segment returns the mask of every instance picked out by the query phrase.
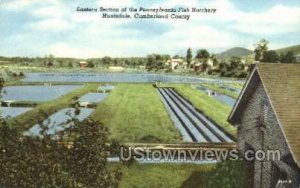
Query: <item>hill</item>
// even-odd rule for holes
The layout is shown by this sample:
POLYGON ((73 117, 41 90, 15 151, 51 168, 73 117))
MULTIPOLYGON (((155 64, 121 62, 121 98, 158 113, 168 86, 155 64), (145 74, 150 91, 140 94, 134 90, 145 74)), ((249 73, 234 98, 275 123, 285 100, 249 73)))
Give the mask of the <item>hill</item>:
POLYGON ((283 48, 282 48, 275 50, 277 53, 281 54, 288 53, 286 52, 290 51, 294 52, 295 56, 296 54, 300 54, 300 45, 293 45, 295 46, 291 46, 283 48))
POLYGON ((233 56, 240 57, 244 57, 254 53, 250 50, 245 48, 239 47, 235 47, 225 51, 215 55, 217 56, 217 57, 221 59, 227 59, 233 56))

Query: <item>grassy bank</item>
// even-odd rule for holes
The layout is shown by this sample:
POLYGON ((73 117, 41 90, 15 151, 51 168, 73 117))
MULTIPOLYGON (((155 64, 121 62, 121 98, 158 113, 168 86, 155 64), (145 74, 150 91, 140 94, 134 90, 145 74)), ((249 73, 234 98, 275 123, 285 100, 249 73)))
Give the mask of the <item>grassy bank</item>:
POLYGON ((163 143, 177 142, 181 142, 181 135, 172 123, 155 88, 153 88, 151 84, 119 84, 109 95, 106 100, 99 104, 92 115, 93 118, 102 122, 109 128, 110 138, 114 138, 123 143, 128 142, 165 142, 163 143))
POLYGON ((17 117, 12 120, 11 120, 14 125, 18 125, 21 131, 25 131, 33 125, 44 120, 50 115, 54 113, 63 108, 70 106, 74 100, 73 99, 74 97, 78 97, 83 95, 91 91, 96 91, 96 90, 99 85, 100 84, 90 84, 81 87, 54 100, 44 103, 40 104, 33 109, 24 113, 17 117))
POLYGON ((233 88, 238 89, 242 89, 244 85, 244 83, 232 83, 228 84, 224 84, 226 85, 233 88))
POLYGON ((219 93, 229 96, 236 99, 237 97, 238 99, 239 94, 235 92, 230 91, 225 89, 220 88, 219 85, 206 83, 205 84, 201 84, 201 85, 219 93))
POLYGON ((147 188, 158 187, 163 188, 176 187, 191 188, 198 187, 202 187, 203 183, 206 182, 210 173, 214 168, 215 165, 205 165, 183 164, 134 164, 128 167, 120 164, 109 164, 110 168, 121 167, 123 173, 123 177, 119 187, 124 188, 147 188))
POLYGON ((236 137, 236 128, 227 122, 227 119, 232 108, 228 106, 219 101, 218 101, 204 93, 192 88, 190 85, 184 84, 169 84, 164 86, 170 86, 175 88, 177 92, 178 92, 192 103, 195 107, 201 111, 212 120, 222 127, 227 132, 235 137, 236 137))

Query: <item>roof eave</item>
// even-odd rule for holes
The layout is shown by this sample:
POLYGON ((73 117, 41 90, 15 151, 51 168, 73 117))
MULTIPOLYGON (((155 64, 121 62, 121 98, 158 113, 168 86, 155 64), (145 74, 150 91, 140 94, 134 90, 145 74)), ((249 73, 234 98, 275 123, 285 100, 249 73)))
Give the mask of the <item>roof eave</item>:
POLYGON ((238 110, 244 109, 240 107, 241 101, 242 101, 244 97, 243 97, 247 90, 249 84, 253 78, 253 77, 255 73, 256 71, 257 73, 257 67, 255 67, 251 73, 243 87, 242 91, 241 91, 235 104, 232 110, 229 115, 228 119, 227 120, 228 122, 234 125, 239 123, 239 121, 237 117, 236 117, 238 113, 237 114, 238 110))

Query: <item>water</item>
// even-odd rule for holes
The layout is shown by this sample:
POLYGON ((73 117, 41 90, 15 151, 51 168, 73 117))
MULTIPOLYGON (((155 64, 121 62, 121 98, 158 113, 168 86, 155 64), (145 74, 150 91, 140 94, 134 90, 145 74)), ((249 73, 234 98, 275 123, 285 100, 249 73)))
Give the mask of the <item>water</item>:
POLYGON ((107 94, 105 93, 89 93, 85 95, 81 97, 80 97, 79 101, 82 102, 94 103, 98 103, 104 100, 107 96, 107 94))
MULTIPOLYGON (((72 125, 67 121, 70 121, 75 115, 75 109, 73 108, 65 108, 55 113, 48 117, 48 119, 44 120, 43 125, 47 126, 48 127, 47 134, 52 135, 56 134, 58 132, 63 130, 67 128, 72 125)), ((93 109, 85 108, 80 108, 80 113, 77 117, 77 118, 79 121, 83 121, 85 119, 94 111, 93 109)), ((34 125, 33 127, 28 130, 29 131, 25 133, 26 135, 35 136, 39 136, 40 134, 41 129, 40 125, 34 125)))
POLYGON ((0 117, 5 118, 13 118, 22 114, 32 109, 32 108, 15 107, 0 107, 0 117))
POLYGON ((43 102, 52 100, 57 98, 72 91, 81 87, 80 85, 57 85, 55 86, 8 86, 3 88, 4 92, 2 93, 2 97, 0 97, 0 100, 4 100, 23 101, 33 101, 37 102, 38 101, 43 102))
POLYGON ((235 99, 226 95, 213 91, 205 87, 201 86, 197 87, 195 87, 199 90, 205 92, 210 96, 215 98, 220 101, 230 106, 231 107, 233 107, 236 101, 235 99))
POLYGON ((141 83, 148 82, 152 83, 156 81, 168 82, 173 83, 197 83, 205 81, 209 81, 221 83, 229 82, 231 83, 240 81, 230 81, 214 79, 204 78, 189 76, 170 75, 162 74, 151 74, 145 73, 147 74, 127 73, 27 73, 22 81, 25 82, 128 82, 141 83))

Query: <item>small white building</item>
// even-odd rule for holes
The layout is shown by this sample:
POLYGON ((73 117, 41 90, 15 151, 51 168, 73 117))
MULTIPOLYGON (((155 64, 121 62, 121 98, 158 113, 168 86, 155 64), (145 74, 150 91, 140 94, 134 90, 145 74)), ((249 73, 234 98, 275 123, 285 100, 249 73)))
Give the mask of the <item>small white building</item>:
POLYGON ((296 54, 298 55, 295 55, 296 62, 299 63, 300 63, 300 54, 296 54))
MULTIPOLYGON (((186 62, 185 64, 183 60, 178 58, 179 59, 172 59, 167 61, 166 64, 168 66, 173 70, 177 69, 179 66, 185 66, 186 66, 186 62)), ((182 67, 184 68, 186 67, 182 67)))

